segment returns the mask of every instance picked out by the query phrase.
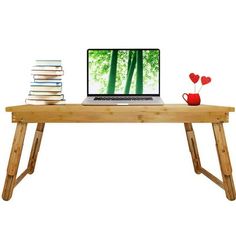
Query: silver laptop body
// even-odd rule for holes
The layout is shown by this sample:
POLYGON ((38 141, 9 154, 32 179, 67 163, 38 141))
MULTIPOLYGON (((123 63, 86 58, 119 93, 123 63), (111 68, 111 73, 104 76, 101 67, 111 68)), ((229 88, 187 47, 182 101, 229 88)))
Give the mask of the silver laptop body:
POLYGON ((163 105, 163 101, 160 97, 160 49, 87 49, 87 96, 82 104, 85 105, 163 105))

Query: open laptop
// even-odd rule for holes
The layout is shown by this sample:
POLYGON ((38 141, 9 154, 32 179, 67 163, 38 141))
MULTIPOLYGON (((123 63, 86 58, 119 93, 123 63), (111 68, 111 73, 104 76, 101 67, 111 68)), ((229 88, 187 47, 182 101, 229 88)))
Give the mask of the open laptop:
POLYGON ((163 101, 160 97, 160 49, 87 49, 87 98, 83 101, 82 105, 162 105, 163 101))

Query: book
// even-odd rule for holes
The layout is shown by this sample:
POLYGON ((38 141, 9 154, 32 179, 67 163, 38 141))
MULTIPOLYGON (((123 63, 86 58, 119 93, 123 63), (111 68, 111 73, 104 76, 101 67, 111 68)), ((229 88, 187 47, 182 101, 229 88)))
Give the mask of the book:
POLYGON ((25 101, 26 104, 39 105, 49 105, 64 104, 65 102, 64 98, 64 94, 62 94, 62 77, 64 73, 61 63, 61 60, 36 60, 34 65, 32 66, 31 73, 33 76, 34 81, 30 83, 30 91, 25 101))
POLYGON ((37 95, 41 96, 54 95, 54 96, 57 95, 61 95, 61 91, 31 91, 30 90, 29 95, 36 95, 37 97, 37 95))
POLYGON ((42 79, 44 80, 40 79, 34 79, 34 82, 40 83, 45 82, 57 82, 58 83, 62 81, 61 79, 42 79))
POLYGON ((31 86, 62 86, 62 82, 31 82, 31 86))
POLYGON ((40 100, 55 101, 59 101, 64 99, 64 95, 63 94, 59 95, 33 95, 29 94, 28 99, 33 100, 40 100))
POLYGON ((29 94, 30 95, 42 96, 43 95, 55 95, 53 96, 57 95, 61 95, 61 91, 30 91, 29 94))
POLYGON ((36 60, 35 63, 35 65, 40 66, 61 66, 61 60, 36 60))
POLYGON ((52 91, 61 92, 62 88, 61 86, 31 86, 31 91, 43 91, 47 92, 51 91, 50 92, 52 91))
POLYGON ((62 70, 62 66, 33 66, 32 69, 33 71, 37 70, 35 71, 40 70, 55 71, 53 70, 57 71, 61 71, 62 70))
POLYGON ((33 75, 33 78, 36 79, 45 80, 49 79, 53 80, 54 79, 62 79, 62 77, 61 76, 53 75, 33 75))
POLYGON ((25 102, 26 104, 33 105, 57 105, 61 104, 59 105, 65 104, 65 100, 55 101, 40 100, 26 99, 25 102))
POLYGON ((64 71, 62 70, 58 71, 50 70, 44 70, 46 71, 42 70, 32 70, 31 73, 33 75, 55 75, 53 76, 58 75, 63 75, 64 73, 64 71))

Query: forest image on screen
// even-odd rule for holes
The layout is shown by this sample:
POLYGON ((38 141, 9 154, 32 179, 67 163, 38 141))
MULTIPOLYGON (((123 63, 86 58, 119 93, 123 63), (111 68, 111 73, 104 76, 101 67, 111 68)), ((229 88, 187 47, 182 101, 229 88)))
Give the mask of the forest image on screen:
POLYGON ((139 49, 129 50, 120 50, 116 49, 110 50, 98 50, 94 49, 88 51, 88 61, 89 65, 88 69, 89 83, 89 94, 159 94, 159 50, 143 50, 139 49))

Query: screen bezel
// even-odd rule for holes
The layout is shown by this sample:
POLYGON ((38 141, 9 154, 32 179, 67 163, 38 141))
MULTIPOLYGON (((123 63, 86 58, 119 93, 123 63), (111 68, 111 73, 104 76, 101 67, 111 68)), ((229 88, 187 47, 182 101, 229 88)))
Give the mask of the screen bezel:
POLYGON ((87 49, 87 96, 160 96, 160 49, 156 48, 89 48, 91 49, 87 49), (159 72, 159 78, 158 89, 159 93, 151 94, 90 94, 89 91, 89 51, 92 50, 158 50, 159 52, 159 58, 158 62, 159 72))

